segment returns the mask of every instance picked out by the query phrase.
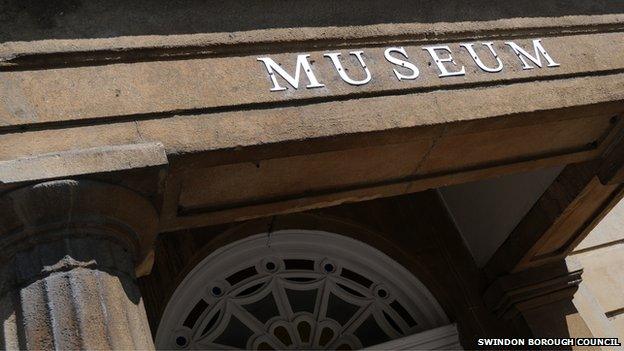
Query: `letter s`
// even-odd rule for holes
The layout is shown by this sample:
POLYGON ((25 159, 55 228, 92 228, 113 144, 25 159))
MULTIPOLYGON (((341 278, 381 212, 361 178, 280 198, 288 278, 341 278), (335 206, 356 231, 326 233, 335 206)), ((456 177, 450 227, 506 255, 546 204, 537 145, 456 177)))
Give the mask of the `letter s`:
POLYGON ((416 79, 419 75, 419 71, 417 67, 412 63, 393 56, 390 53, 397 52, 401 54, 406 58, 409 58, 404 48, 402 47, 392 47, 385 50, 384 55, 386 60, 396 65, 404 67, 411 70, 413 74, 405 75, 401 73, 394 68, 393 71, 399 81, 404 80, 402 79, 411 80, 416 79))

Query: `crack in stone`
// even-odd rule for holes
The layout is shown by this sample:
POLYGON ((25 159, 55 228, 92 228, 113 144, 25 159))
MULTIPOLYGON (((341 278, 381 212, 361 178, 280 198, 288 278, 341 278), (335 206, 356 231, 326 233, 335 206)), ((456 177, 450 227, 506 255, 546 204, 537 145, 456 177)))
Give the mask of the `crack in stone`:
MULTIPOLYGON (((434 137, 429 147, 421 158, 417 163, 414 168, 414 169, 411 173, 412 176, 416 176, 418 172, 421 168, 423 164, 427 161, 430 155, 434 149, 437 145, 439 141, 445 133, 447 128, 447 124, 443 124, 440 133, 434 137)), ((411 186, 411 182, 407 182, 404 193, 408 193, 411 186)))

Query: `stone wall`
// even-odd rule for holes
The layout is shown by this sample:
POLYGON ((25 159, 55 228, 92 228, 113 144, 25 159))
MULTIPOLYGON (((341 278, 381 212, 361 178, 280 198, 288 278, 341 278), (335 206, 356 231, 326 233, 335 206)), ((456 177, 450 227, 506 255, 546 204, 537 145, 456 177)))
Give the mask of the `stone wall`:
POLYGON ((593 334, 599 337, 612 337, 616 336, 624 341, 624 275, 623 271, 624 263, 624 200, 612 209, 612 210, 584 240, 576 249, 569 258, 569 260, 577 260, 583 268, 583 280, 575 297, 574 302, 577 308, 586 321, 593 334))

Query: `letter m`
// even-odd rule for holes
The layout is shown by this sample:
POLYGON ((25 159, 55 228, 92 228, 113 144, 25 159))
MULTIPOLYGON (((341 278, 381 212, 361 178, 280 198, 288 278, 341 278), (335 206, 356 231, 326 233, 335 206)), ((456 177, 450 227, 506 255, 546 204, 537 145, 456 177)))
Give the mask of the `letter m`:
POLYGON ((279 85, 276 76, 277 73, 292 86, 296 89, 298 89, 302 69, 310 83, 305 87, 312 88, 324 87, 325 85, 319 83, 314 74, 308 61, 309 54, 303 54, 297 56, 296 68, 294 77, 289 74, 278 64, 273 59, 266 57, 256 59, 263 62, 267 70, 273 85, 270 91, 282 91, 287 89, 279 85))
POLYGON ((523 70, 533 69, 534 67, 529 64, 526 59, 530 60, 532 62, 536 65, 541 68, 542 64, 540 55, 544 57, 548 63, 547 67, 556 67, 560 65, 554 61, 546 51, 541 44, 541 39, 533 39, 534 57, 515 43, 513 42, 504 42, 512 48, 515 53, 519 58, 523 64, 523 70))

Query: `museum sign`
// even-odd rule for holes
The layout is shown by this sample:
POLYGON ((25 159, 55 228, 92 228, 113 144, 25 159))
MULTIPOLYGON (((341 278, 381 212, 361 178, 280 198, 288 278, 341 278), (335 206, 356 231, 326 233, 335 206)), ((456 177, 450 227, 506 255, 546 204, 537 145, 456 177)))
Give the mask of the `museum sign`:
MULTIPOLYGON (((498 73, 504 70, 505 65, 496 51, 494 41, 475 43, 459 43, 456 48, 449 45, 432 45, 420 47, 427 54, 428 64, 434 63, 437 77, 442 78, 466 75, 467 70, 466 65, 456 63, 455 55, 468 55, 472 60, 472 64, 482 71, 489 73, 498 73)), ((305 76, 305 89, 323 88, 327 86, 314 70, 309 54, 297 54, 294 72, 289 72, 283 68, 281 63, 268 56, 256 58, 264 65, 271 84, 270 91, 284 91, 289 86, 295 89, 300 89, 303 76, 305 76)), ((530 49, 511 41, 502 42, 499 46, 509 51, 517 56, 518 60, 512 64, 518 65, 524 70, 530 70, 539 67, 556 67, 561 66, 547 51, 542 43, 541 39, 532 39, 530 49)), ((375 80, 367 60, 367 52, 360 50, 355 50, 348 53, 359 64, 360 73, 349 73, 347 68, 343 65, 344 58, 342 53, 338 52, 323 53, 322 56, 331 63, 336 74, 343 81, 354 86, 365 85, 375 80)), ((375 62, 385 61, 388 71, 392 72, 398 81, 417 81, 421 75, 421 69, 418 62, 411 60, 411 54, 402 46, 387 47, 383 52, 383 59, 375 62)))

